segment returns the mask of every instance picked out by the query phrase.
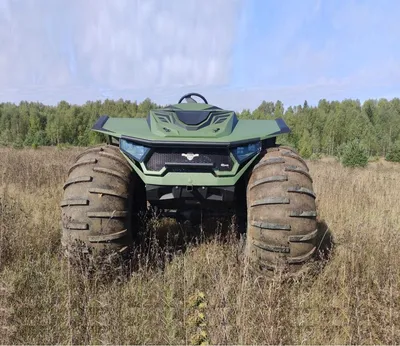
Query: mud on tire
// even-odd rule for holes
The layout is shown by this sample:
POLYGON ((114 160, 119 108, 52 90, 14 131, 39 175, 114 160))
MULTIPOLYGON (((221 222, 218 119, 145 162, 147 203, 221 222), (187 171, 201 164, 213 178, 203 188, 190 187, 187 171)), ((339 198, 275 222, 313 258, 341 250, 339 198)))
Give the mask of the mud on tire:
POLYGON ((103 145, 88 149, 78 155, 74 164, 70 167, 67 180, 63 186, 64 194, 60 205, 62 210, 62 244, 67 253, 72 257, 77 255, 76 251, 89 253, 123 253, 128 249, 133 240, 132 227, 132 213, 134 200, 133 195, 141 182, 132 172, 131 168, 116 146, 103 145))
POLYGON ((312 181, 307 165, 294 149, 284 146, 274 148, 270 148, 252 170, 247 187, 247 206, 248 210, 247 223, 247 239, 246 252, 252 264, 257 270, 269 273, 275 270, 281 270, 291 273, 297 273, 312 258, 316 250, 317 222, 317 216, 315 200, 316 196, 313 190, 312 181))

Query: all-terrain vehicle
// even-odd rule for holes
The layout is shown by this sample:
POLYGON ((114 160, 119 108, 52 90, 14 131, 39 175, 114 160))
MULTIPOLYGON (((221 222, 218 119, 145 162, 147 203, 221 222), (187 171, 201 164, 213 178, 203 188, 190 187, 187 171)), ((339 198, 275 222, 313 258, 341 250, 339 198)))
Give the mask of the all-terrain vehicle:
POLYGON ((64 196, 61 203, 63 235, 62 244, 67 248, 77 241, 85 245, 88 251, 104 248, 122 252, 132 246, 137 231, 134 220, 136 215, 150 206, 170 215, 189 218, 199 210, 205 213, 230 210, 245 211, 246 251, 250 260, 258 269, 270 271, 281 267, 295 271, 312 258, 316 250, 317 222, 316 206, 311 177, 306 163, 293 148, 276 145, 276 137, 290 131, 283 119, 267 120, 243 120, 238 118, 234 111, 226 110, 209 104, 203 96, 197 93, 191 93, 184 96, 175 104, 159 109, 151 110, 146 118, 120 118, 101 116, 91 129, 106 135, 109 143, 84 150, 69 169, 68 178, 64 185, 64 196), (197 103, 193 97, 200 97, 203 102, 197 103))

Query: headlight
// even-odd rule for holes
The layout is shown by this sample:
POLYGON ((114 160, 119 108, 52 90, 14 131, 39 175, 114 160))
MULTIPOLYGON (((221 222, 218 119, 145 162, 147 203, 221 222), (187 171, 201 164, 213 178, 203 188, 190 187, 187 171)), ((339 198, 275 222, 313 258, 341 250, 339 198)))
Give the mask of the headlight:
POLYGON ((253 156, 261 151, 261 142, 257 142, 255 143, 251 143, 247 145, 243 146, 235 147, 237 148, 232 149, 232 152, 235 157, 239 163, 241 163, 246 160, 253 156))
POLYGON ((121 150, 125 152, 134 158, 137 162, 142 162, 145 157, 149 151, 151 149, 150 148, 133 143, 124 139, 120 139, 120 146, 121 150))

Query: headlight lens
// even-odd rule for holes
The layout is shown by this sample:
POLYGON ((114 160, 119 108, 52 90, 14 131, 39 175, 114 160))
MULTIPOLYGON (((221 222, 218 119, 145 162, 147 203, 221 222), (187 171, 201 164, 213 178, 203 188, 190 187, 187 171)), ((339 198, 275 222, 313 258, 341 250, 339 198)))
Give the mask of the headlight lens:
POLYGON ((239 163, 241 163, 246 160, 253 156, 261 151, 261 142, 257 142, 255 143, 251 143, 247 145, 243 146, 235 147, 237 148, 232 149, 232 152, 235 157, 239 163))
POLYGON ((122 150, 131 156, 137 161, 140 162, 144 159, 148 152, 149 152, 150 148, 140 145, 133 143, 124 139, 120 139, 120 146, 121 150, 122 150))

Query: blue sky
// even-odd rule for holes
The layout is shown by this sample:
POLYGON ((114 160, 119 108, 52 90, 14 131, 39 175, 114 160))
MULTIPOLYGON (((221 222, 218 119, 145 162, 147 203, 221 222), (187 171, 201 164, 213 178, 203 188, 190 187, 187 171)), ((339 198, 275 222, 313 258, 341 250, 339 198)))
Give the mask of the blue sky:
POLYGON ((322 98, 331 100, 349 98, 389 98, 400 97, 400 1, 390 0, 201 0, 0 0, 0 102, 27 100, 55 104, 61 100, 80 104, 92 99, 121 98, 140 101, 148 97, 161 104, 173 102, 189 90, 201 92, 214 104, 231 109, 256 108, 263 100, 272 101, 280 100, 287 106, 303 103, 306 98, 312 105, 322 98))

